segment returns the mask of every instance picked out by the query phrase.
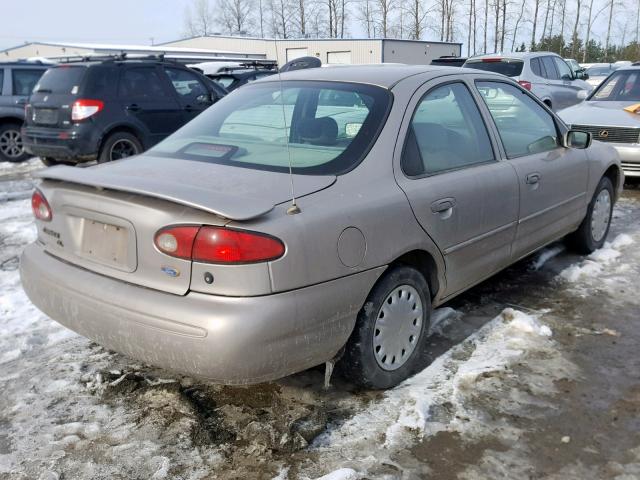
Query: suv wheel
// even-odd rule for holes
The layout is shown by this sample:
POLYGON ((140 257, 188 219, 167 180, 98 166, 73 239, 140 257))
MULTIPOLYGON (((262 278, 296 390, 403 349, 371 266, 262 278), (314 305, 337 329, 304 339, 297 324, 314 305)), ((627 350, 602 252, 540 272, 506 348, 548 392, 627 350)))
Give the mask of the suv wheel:
POLYGON ((391 268, 372 290, 364 306, 358 315, 355 327, 346 345, 344 355, 337 366, 345 378, 360 386, 367 388, 381 389, 393 387, 416 372, 422 363, 422 353, 429 328, 431 309, 429 287, 422 274, 413 268, 406 266, 397 266, 391 268))
POLYGON ((614 196, 612 183, 609 178, 603 177, 600 181, 592 199, 588 207, 587 213, 580 226, 576 231, 567 237, 568 242, 573 249, 582 254, 588 254, 603 246, 609 231, 612 213, 614 196))
POLYGON ((12 162, 20 162, 26 160, 29 156, 24 149, 20 130, 21 126, 18 124, 10 123, 8 124, 0 125, 0 160, 12 162))
POLYGON ((126 132, 116 132, 111 134, 104 143, 98 158, 98 163, 103 163, 121 159, 136 155, 142 152, 143 150, 141 143, 133 134, 126 132))

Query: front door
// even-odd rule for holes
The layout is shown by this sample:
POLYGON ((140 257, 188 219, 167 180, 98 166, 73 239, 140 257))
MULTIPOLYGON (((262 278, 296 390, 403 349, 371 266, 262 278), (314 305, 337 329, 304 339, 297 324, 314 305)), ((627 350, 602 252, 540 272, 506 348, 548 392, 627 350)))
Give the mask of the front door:
POLYGON ((405 191, 415 216, 425 231, 442 252, 446 263, 447 296, 469 287, 504 267, 510 259, 511 245, 515 235, 518 210, 518 183, 514 169, 508 163, 496 160, 495 145, 491 140, 485 124, 467 84, 460 81, 444 84, 434 81, 427 84, 418 91, 408 107, 413 114, 405 119, 401 133, 406 131, 400 164, 402 171, 396 173, 399 185, 405 191))
POLYGON ((566 148, 561 145, 559 132, 553 116, 527 93, 514 85, 499 81, 478 81, 476 85, 484 100, 498 130, 508 161, 516 170, 520 187, 520 209, 518 230, 512 256, 517 259, 562 236, 578 224, 585 212, 588 175, 587 159, 584 150, 566 148), (511 107, 505 108, 507 102, 511 107))
POLYGON ((183 110, 184 122, 187 123, 211 105, 213 100, 209 91, 195 73, 183 69, 172 67, 165 67, 164 69, 178 98, 178 100, 183 110))

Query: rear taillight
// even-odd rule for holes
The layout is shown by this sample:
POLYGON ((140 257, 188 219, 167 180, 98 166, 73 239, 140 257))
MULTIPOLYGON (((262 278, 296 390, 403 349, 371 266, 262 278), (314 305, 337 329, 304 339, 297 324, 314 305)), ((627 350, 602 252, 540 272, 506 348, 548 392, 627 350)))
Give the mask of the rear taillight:
POLYGON ((177 226, 164 228, 156 233, 154 241, 157 249, 166 254, 177 258, 190 259, 197 262, 227 264, 240 264, 264 262, 274 260, 282 256, 285 251, 284 244, 278 239, 269 235, 224 227, 202 226, 177 226))
POLYGON ((104 107, 104 102, 100 100, 86 99, 78 99, 73 103, 72 108, 71 115, 72 121, 81 121, 86 119, 100 112, 104 107))
POLYGON ((52 217, 52 211, 45 197, 39 190, 35 190, 32 196, 31 202, 32 208, 33 213, 36 218, 43 221, 51 221, 52 217))
POLYGON ((519 80, 521 81, 518 81, 519 85, 526 89, 530 91, 532 87, 532 86, 531 82, 523 80, 519 80))

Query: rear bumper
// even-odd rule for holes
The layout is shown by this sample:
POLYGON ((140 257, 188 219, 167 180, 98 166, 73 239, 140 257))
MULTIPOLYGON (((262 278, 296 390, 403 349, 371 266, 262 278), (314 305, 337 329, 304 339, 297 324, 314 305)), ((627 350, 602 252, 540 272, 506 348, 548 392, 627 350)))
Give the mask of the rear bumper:
POLYGON ((69 130, 64 129, 27 126, 22 129, 22 133, 25 150, 32 155, 70 161, 84 161, 96 159, 98 154, 100 139, 96 129, 88 125, 79 125, 69 130))
POLYGON ((616 149, 621 159, 622 167, 626 177, 640 177, 640 144, 639 144, 608 143, 616 149))
POLYGON ((20 269, 23 287, 33 303, 54 320, 110 349, 153 365, 227 384, 246 384, 272 380, 315 366, 333 357, 346 342, 354 326, 356 317, 372 286, 386 267, 382 267, 321 284, 288 292, 258 297, 222 297, 191 292, 182 297, 132 285, 93 273, 66 263, 48 254, 37 244, 30 244, 22 254, 20 269))

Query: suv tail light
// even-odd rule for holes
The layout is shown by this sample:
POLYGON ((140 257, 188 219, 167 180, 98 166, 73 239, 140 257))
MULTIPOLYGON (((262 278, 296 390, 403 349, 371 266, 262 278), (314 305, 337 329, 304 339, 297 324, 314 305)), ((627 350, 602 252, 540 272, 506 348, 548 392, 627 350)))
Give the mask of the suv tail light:
POLYGON ((531 82, 523 80, 519 80, 521 81, 518 81, 519 85, 526 89, 530 91, 532 87, 532 86, 531 82))
POLYGON ((234 229, 227 227, 201 226, 177 226, 163 228, 156 233, 154 240, 155 246, 162 252, 170 256, 205 263, 234 264, 240 264, 264 262, 274 260, 281 257, 285 251, 284 245, 279 239, 262 233, 234 229))
POLYGON ((104 107, 104 102, 100 100, 86 99, 78 99, 73 103, 72 108, 71 115, 72 121, 82 121, 100 112, 104 107))
POLYGON ((32 195, 31 203, 34 216, 38 219, 46 222, 51 221, 52 217, 52 212, 51 208, 43 194, 38 190, 36 189, 32 195))

